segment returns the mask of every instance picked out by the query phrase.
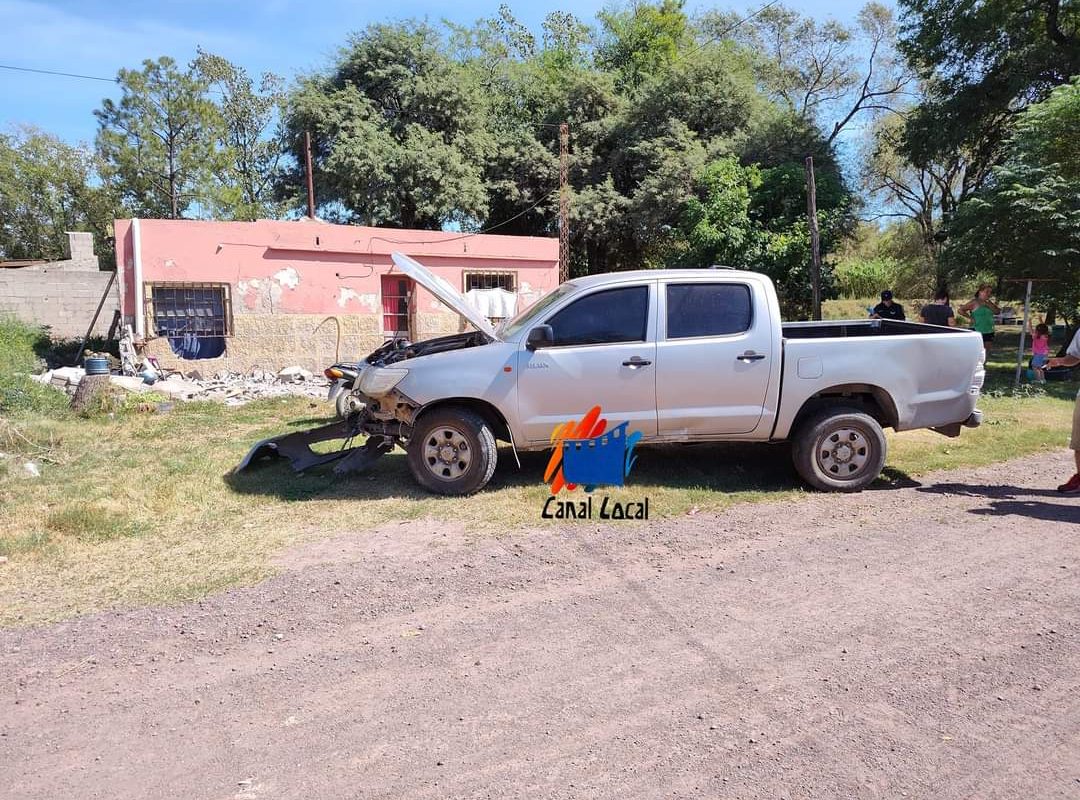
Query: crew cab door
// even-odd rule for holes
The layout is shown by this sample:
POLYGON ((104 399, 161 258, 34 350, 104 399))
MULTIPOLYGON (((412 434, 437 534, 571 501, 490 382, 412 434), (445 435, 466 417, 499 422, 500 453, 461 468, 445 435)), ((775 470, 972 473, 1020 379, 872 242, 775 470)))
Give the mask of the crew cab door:
POLYGON ((581 417, 597 404, 611 427, 628 420, 631 431, 640 431, 649 438, 657 432, 656 401, 656 282, 600 288, 575 298, 539 322, 553 326, 554 343, 531 352, 523 345, 518 354, 518 392, 519 418, 528 442, 547 442, 557 424, 581 417))
POLYGON ((659 436, 666 437, 747 434, 753 432, 761 419, 774 366, 773 331, 779 320, 772 320, 762 284, 733 276, 719 277, 715 280, 665 281, 659 285, 660 313, 656 373, 659 436))

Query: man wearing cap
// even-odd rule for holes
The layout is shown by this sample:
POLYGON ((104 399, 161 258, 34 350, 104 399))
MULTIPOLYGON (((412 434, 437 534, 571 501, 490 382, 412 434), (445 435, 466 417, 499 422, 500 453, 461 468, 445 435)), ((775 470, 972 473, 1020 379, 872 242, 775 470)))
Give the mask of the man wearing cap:
POLYGON ((905 320, 906 318, 902 305, 893 301, 893 294, 890 290, 886 290, 881 293, 881 302, 872 309, 871 318, 878 319, 905 320))

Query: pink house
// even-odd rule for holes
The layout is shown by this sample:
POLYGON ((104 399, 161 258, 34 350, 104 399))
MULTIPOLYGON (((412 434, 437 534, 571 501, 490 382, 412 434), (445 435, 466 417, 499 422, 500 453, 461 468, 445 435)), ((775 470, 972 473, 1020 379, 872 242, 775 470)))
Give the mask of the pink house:
POLYGON ((421 339, 462 330, 462 320, 394 267, 390 253, 404 252, 453 284, 494 318, 521 309, 558 285, 558 239, 373 228, 330 224, 312 220, 237 222, 135 219, 115 222, 116 250, 124 320, 148 341, 148 352, 170 368, 212 373, 220 369, 245 372, 255 368, 275 370, 293 363, 318 372, 337 358, 357 360, 394 335, 421 339))

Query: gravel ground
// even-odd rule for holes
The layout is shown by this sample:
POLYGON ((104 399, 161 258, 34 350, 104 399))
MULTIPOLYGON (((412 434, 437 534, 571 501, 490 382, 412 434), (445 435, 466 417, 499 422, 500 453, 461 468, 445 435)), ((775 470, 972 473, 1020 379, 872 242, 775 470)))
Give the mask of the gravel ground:
POLYGON ((1080 789, 1080 498, 1064 498, 1044 488, 1069 471, 1067 454, 1059 452, 988 468, 932 475, 920 484, 850 496, 821 495, 663 521, 552 528, 481 539, 431 523, 408 522, 344 535, 283 554, 281 575, 189 605, 90 616, 51 626, 0 632, 0 796, 7 798, 555 798, 588 797, 1077 798, 1080 789))

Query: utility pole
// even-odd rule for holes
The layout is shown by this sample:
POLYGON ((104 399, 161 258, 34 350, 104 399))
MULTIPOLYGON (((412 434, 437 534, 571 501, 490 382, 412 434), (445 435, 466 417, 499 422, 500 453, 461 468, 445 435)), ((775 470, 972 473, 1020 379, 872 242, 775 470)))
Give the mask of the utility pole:
POLYGON ((812 314, 812 319, 820 321, 822 317, 821 304, 821 271, 820 238, 817 215, 815 174, 812 156, 807 156, 805 160, 808 216, 811 244, 812 314))
POLYGON ((305 130, 304 135, 305 164, 307 195, 308 217, 312 219, 316 219, 315 206, 315 201, 313 181, 313 174, 310 131, 305 130))
POLYGON ((564 122, 559 125, 559 139, 560 157, 559 178, 560 182, 559 195, 559 266, 560 282, 564 282, 570 278, 569 215, 570 207, 569 184, 569 159, 568 152, 569 130, 568 123, 564 122))

